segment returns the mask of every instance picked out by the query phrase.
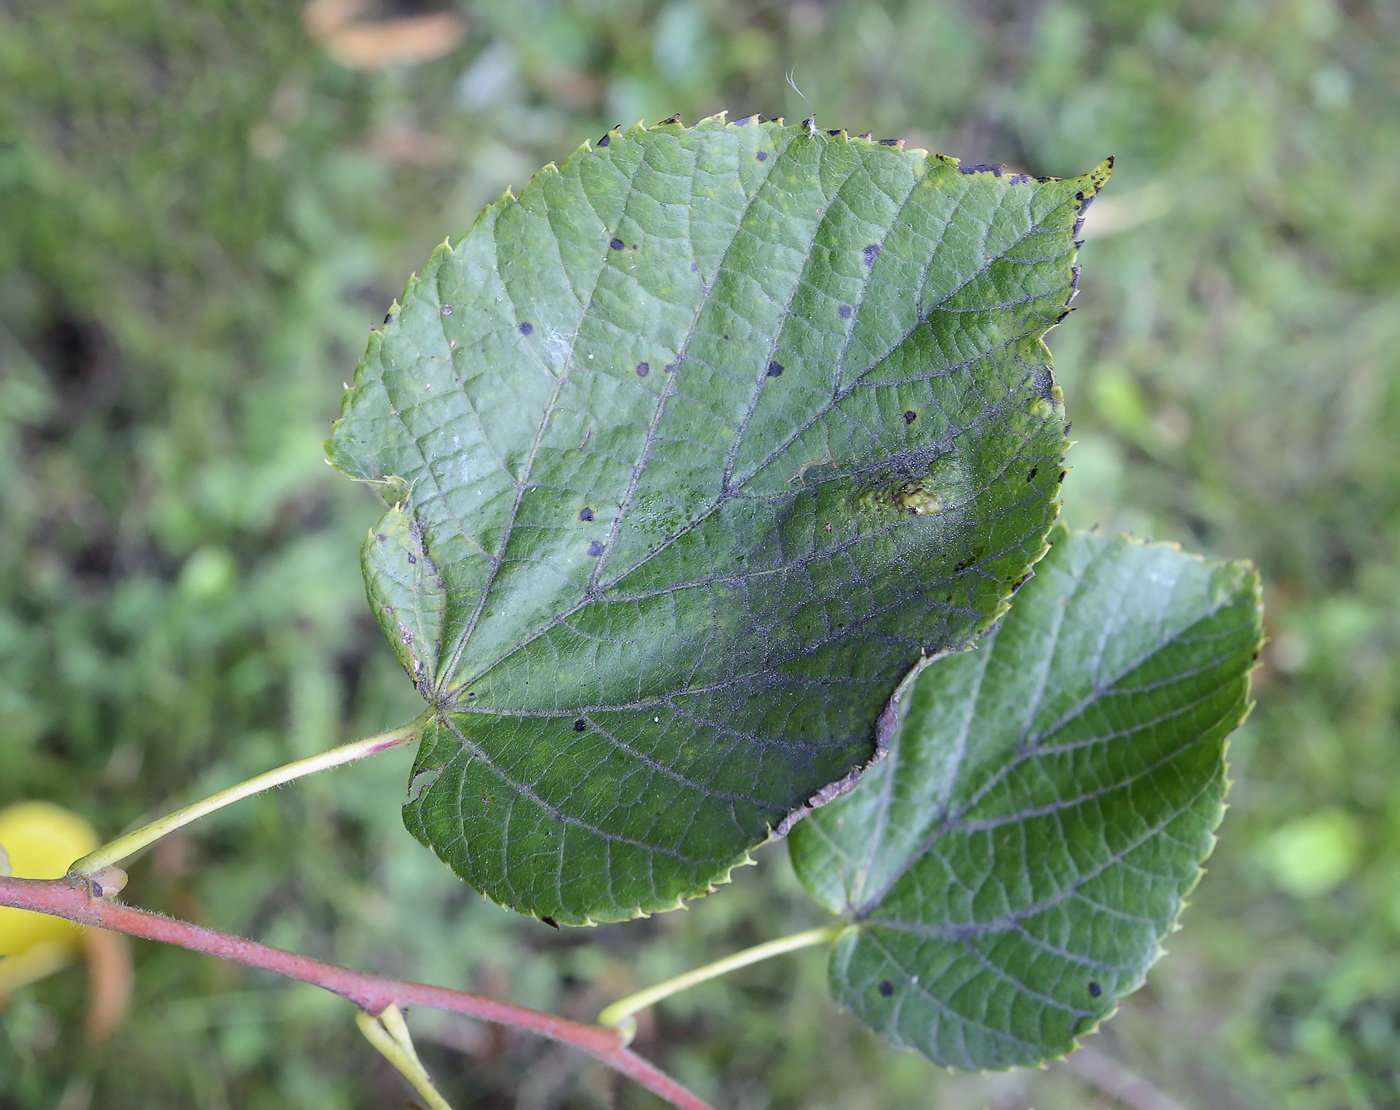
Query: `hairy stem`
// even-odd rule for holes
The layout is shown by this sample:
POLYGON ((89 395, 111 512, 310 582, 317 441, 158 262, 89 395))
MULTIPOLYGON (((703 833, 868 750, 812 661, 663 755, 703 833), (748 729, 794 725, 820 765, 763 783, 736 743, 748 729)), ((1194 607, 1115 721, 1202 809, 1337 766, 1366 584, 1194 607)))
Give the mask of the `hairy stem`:
POLYGON ((616 1027, 626 1044, 631 1042, 636 1030, 636 1024, 632 1015, 668 997, 698 984, 742 967, 779 955, 806 947, 833 941, 846 926, 843 922, 812 929, 761 944, 726 957, 619 1000, 603 1010, 598 1017, 599 1025, 616 1027))
POLYGON ((88 877, 127 858, 167 835, 203 817, 237 801, 302 777, 402 746, 418 739, 427 712, 407 725, 294 762, 256 776, 161 817, 115 839, 76 861, 69 868, 69 875, 88 877))
POLYGON ((94 897, 89 882, 78 875, 62 879, 35 880, 0 877, 0 905, 36 912, 200 952, 295 979, 337 994, 371 1015, 381 1015, 392 1005, 422 1005, 524 1029, 578 1048, 634 1080, 680 1110, 714 1110, 709 1105, 623 1045, 616 1029, 579 1023, 537 1011, 459 991, 350 970, 192 924, 94 897))

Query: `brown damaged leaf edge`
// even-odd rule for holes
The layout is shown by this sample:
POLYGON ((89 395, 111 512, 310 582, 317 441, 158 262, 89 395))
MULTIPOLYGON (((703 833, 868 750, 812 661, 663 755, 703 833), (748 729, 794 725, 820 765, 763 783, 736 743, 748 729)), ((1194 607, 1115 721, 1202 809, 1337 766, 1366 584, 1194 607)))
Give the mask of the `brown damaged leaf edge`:
MULTIPOLYGON (((795 824, 814 811, 819 809, 854 789, 866 771, 883 761, 888 753, 890 740, 897 728, 899 703, 911 685, 926 667, 947 656, 956 653, 958 649, 949 649, 921 659, 902 681, 876 720, 874 732, 875 751, 871 759, 842 778, 825 786, 801 806, 790 812, 772 831, 772 839, 784 837, 795 824)), ((1041 558, 1049 548, 1048 543, 1041 552, 1041 558)), ((1033 576, 1033 570, 1027 570, 1026 578, 1033 576)))

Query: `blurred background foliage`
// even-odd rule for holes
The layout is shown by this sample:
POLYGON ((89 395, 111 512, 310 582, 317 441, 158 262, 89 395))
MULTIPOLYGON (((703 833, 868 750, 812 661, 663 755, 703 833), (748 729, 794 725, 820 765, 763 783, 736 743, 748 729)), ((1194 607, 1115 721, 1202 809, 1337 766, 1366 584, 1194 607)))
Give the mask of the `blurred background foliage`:
MULTIPOLYGON (((1257 676, 1258 709, 1232 745, 1234 788, 1221 842, 1166 959, 1085 1052, 1044 1070, 957 1077, 887 1048, 826 1002, 820 952, 761 965, 667 1003, 643 1022, 641 1048, 723 1108, 1126 1107, 1384 1107, 1400 1102, 1400 589, 1400 7, 1387 0, 516 0, 356 7, 352 0, 0 0, 0 803, 44 797, 80 811, 105 835, 199 793, 409 718, 418 700, 366 612, 355 553, 377 502, 324 466, 320 445, 369 330, 436 241, 463 233, 483 203, 614 124, 731 110, 818 120, 1040 175, 1078 173, 1113 152, 1119 168, 1088 222, 1081 309, 1051 337, 1078 441, 1065 491, 1068 522, 1170 538, 1211 555, 1255 558, 1265 575, 1271 641, 1257 676)), ((239 805, 160 847, 133 868, 129 900, 353 966, 479 990, 585 1018, 619 994, 741 946, 816 923, 777 845, 689 911, 623 926, 558 933, 485 904, 408 838, 397 818, 409 753, 399 753, 239 805)), ((0 1107, 363 1108, 404 1105, 408 1089, 358 1040, 347 1005, 317 991, 174 951, 138 946, 131 1016, 105 1044, 83 1042, 87 985, 76 967, 16 994, 0 1014, 0 1107)), ((459 1108, 654 1107, 653 1099, 554 1045, 419 1013, 423 1055, 459 1108)))

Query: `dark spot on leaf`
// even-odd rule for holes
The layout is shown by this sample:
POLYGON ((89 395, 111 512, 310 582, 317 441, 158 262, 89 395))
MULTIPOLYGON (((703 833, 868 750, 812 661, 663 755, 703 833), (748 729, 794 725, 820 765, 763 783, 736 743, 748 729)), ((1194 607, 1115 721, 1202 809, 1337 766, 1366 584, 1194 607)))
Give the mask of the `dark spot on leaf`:
POLYGON ((677 364, 671 363, 673 364, 668 364, 664 367, 665 373, 674 373, 677 368, 677 364))
POLYGON ((758 151, 756 154, 756 160, 760 162, 766 161, 768 157, 767 151, 758 151))
POLYGON ((606 134, 598 140, 597 146, 601 148, 609 146, 611 141, 611 135, 606 134))
POLYGON ((519 323, 518 328, 521 335, 528 336, 533 333, 534 327, 532 323, 527 321, 519 323))
POLYGON ((552 916, 544 916, 540 919, 543 923, 557 930, 561 928, 552 916))
POLYGON ((375 536, 376 541, 380 542, 384 542, 387 538, 385 534, 380 533, 376 533, 375 536))
POLYGON ((589 507, 584 507, 578 514, 580 520, 590 522, 594 520, 594 515, 593 510, 589 507))
POLYGON ((1035 570, 1030 570, 1013 583, 1010 591, 1013 596, 1017 593, 1026 582, 1035 577, 1035 570))
POLYGON ((903 415, 906 425, 912 425, 917 418, 917 413, 912 410, 906 410, 903 415))
POLYGON ((1091 997, 1097 998, 1102 995, 1102 988, 1100 984, 1092 980, 1088 985, 1088 990, 1091 997))
POLYGON ((894 988, 892 982, 888 980, 882 980, 878 986, 879 993, 885 997, 890 997, 894 992, 894 988))
POLYGON ((582 718, 574 720, 573 727, 574 731, 581 733, 587 730, 587 724, 582 718))
POLYGON ((1047 366, 1041 366, 1036 371, 1032 385, 1033 391, 1042 399, 1050 402, 1053 398, 1053 390, 1055 382, 1052 370, 1047 366))
POLYGON ((1072 426, 1072 422, 1067 422, 1064 429, 1064 433, 1067 437, 1070 434, 1072 426))
POLYGON ((881 251, 881 246, 877 244, 870 244, 865 247, 863 253, 864 262, 867 267, 873 266, 881 251))
POLYGON ((604 549, 603 544, 599 541, 595 540, 590 542, 587 552, 589 556, 598 557, 602 555, 604 549))
POLYGON ((625 245, 623 241, 616 237, 612 237, 610 241, 609 245, 612 250, 619 251, 624 249, 625 245))
POLYGON ((767 372, 767 377, 774 378, 781 376, 784 371, 784 367, 779 363, 775 361, 771 361, 768 365, 767 372))
POLYGON ((1033 480, 1038 473, 1038 466, 1033 466, 1029 472, 1026 481, 1029 482, 1033 480))
POLYGON ((853 313, 853 309, 851 305, 847 304, 841 304, 837 312, 842 319, 850 319, 853 313))
POLYGON ((690 264, 690 272, 694 273, 698 273, 699 269, 698 264, 694 262, 690 264))
POLYGON ((417 565, 417 559, 415 555, 410 552, 407 557, 408 562, 412 565, 417 565))
POLYGON ((392 313, 387 313, 384 319, 384 325, 392 323, 394 317, 392 313))
POLYGON ((827 132, 828 135, 833 137, 838 136, 842 133, 841 129, 828 129, 827 132))
POLYGON ((989 172, 998 177, 1002 177, 1002 172, 1005 168, 1004 164, 991 165, 987 164, 979 164, 970 166, 959 166, 960 172, 964 174, 971 174, 989 172))
POLYGON ((883 139, 878 141, 880 145, 891 146, 896 146, 903 140, 893 139, 883 139))
POLYGON ((661 121, 658 125, 672 125, 680 123, 680 116, 678 112, 670 117, 661 121))
POLYGON ((631 249, 634 250, 638 249, 638 245, 634 243, 633 245, 632 243, 631 249))
POLYGON ((649 364, 646 362, 640 362, 636 368, 636 372, 639 377, 645 378, 649 372, 649 364))

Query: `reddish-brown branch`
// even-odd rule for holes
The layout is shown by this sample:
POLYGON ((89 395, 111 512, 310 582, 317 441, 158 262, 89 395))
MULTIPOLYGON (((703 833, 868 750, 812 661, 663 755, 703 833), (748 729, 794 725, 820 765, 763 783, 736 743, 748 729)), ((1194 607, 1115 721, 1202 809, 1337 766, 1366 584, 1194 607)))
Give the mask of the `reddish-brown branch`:
POLYGON ((391 1004, 428 1006, 523 1029, 580 1048, 682 1110, 713 1110, 706 1103, 621 1044, 616 1030, 578 1022, 455 990, 358 972, 167 917, 94 897, 83 879, 34 880, 0 877, 0 905, 33 911, 203 953, 305 982, 343 997, 375 1016, 391 1004))

